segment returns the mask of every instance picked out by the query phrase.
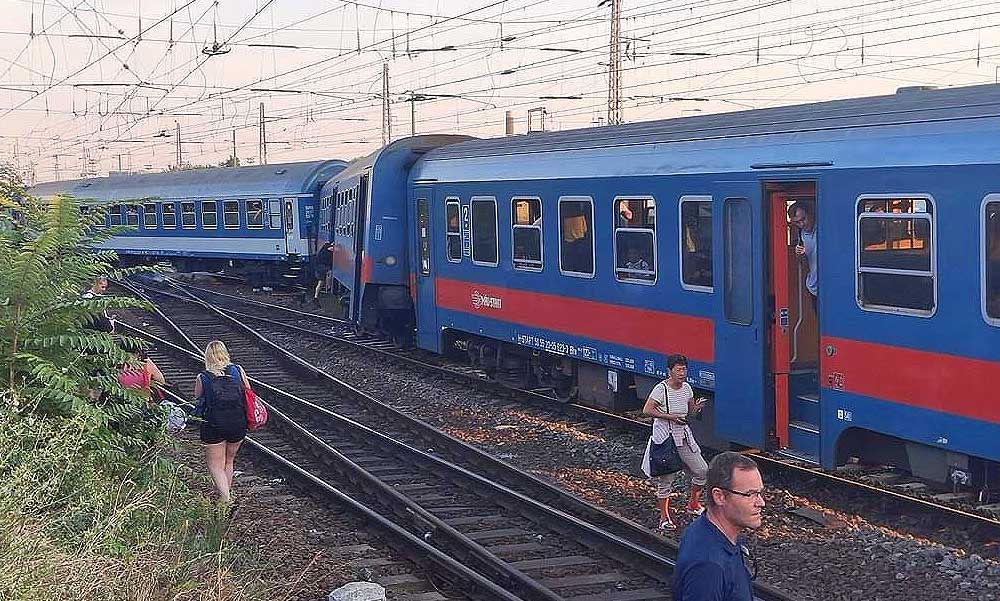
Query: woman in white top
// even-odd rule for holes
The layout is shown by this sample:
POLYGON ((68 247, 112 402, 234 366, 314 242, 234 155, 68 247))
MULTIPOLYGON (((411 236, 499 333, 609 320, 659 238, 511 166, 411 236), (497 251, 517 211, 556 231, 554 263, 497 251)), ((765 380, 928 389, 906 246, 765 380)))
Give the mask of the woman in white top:
MULTIPOLYGON (((643 458, 642 469, 649 477, 650 473, 649 460, 651 443, 659 444, 671 437, 677 447, 679 455, 690 477, 691 486, 687 510, 697 515, 704 511, 700 501, 700 494, 705 483, 708 467, 687 421, 689 415, 699 413, 707 400, 702 397, 695 399, 691 386, 687 383, 687 359, 683 354, 669 355, 667 361, 669 377, 655 386, 650 393, 644 406, 643 413, 653 417, 652 435, 643 458)), ((676 474, 656 476, 658 506, 660 513, 660 529, 671 529, 675 527, 670 515, 669 506, 671 487, 676 474)))

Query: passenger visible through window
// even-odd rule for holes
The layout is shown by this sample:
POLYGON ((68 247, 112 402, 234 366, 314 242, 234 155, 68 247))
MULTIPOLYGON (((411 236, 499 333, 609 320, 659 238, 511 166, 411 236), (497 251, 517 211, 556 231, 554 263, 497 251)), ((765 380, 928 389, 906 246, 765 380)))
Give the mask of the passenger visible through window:
POLYGON ((512 203, 512 239, 513 245, 512 260, 514 269, 539 271, 543 268, 542 253, 541 200, 537 198, 513 198, 512 203))
POLYGON ((651 198, 616 198, 615 202, 617 213, 615 236, 616 278, 620 281, 643 283, 653 283, 656 277, 655 226, 655 201, 651 198))
POLYGON ((593 207, 590 197, 566 197, 559 200, 560 240, 560 268, 562 272, 574 275, 590 276, 594 275, 593 207))
POLYGON ((138 212, 139 210, 137 205, 125 205, 126 219, 126 224, 130 226, 137 227, 139 222, 139 217, 138 212))
POLYGON ((926 314, 932 312, 935 306, 935 269, 932 250, 933 206, 927 198, 867 198, 861 197, 857 206, 858 230, 858 296, 860 304, 866 308, 889 308, 926 314))
POLYGON ((182 227, 187 228, 196 228, 195 202, 182 202, 181 207, 182 227))
POLYGON ((447 247, 448 261, 459 262, 462 258, 462 245, 460 219, 460 205, 458 201, 446 201, 446 223, 447 247))
POLYGON ((713 286, 712 248, 713 244, 712 227, 712 202, 710 197, 682 197, 680 201, 680 247, 682 284, 687 288, 711 291, 713 286))
POLYGON ((985 235, 985 308, 987 317, 1000 320, 1000 201, 986 202, 984 219, 985 235))
POLYGON ((264 214, 263 203, 261 200, 253 199, 246 201, 247 224, 248 228, 255 229, 260 229, 264 227, 264 214))
POLYGON ((473 197, 471 201, 472 217, 472 246, 473 262, 477 264, 496 266, 498 262, 498 245, 496 203, 495 199, 491 197, 473 197))
POLYGON ((163 228, 176 228, 176 205, 172 202, 162 203, 162 210, 163 228))

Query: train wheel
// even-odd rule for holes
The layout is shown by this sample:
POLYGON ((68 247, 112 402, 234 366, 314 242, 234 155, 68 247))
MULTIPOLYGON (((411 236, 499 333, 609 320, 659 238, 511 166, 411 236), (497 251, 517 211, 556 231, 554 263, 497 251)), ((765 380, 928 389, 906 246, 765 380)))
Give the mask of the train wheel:
POLYGON ((579 390, 577 385, 572 382, 573 381, 568 379, 564 382, 552 388, 557 399, 563 403, 568 403, 573 402, 577 398, 579 390))

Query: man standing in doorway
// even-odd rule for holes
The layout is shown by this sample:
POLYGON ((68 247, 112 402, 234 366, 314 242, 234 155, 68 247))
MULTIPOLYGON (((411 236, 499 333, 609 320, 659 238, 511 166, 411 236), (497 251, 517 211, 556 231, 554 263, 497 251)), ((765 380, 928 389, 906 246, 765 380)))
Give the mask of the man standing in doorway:
POLYGON ((808 272, 805 283, 814 311, 818 315, 817 307, 818 287, 817 254, 817 235, 815 214, 812 205, 804 201, 796 201, 788 209, 788 216, 790 223, 798 228, 799 234, 799 241, 795 249, 796 254, 806 260, 808 272))

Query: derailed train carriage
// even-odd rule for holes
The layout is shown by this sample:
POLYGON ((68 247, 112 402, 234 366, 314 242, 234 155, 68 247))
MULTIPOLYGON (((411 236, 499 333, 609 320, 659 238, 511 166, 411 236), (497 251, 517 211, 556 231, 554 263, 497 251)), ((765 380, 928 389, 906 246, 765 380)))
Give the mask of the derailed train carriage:
POLYGON ((101 247, 115 250, 125 263, 137 264, 167 260, 181 270, 225 270, 260 283, 302 279, 314 251, 315 225, 319 191, 324 184, 344 167, 344 161, 327 160, 235 168, 214 168, 152 174, 127 175, 43 183, 30 189, 29 193, 43 199, 62 194, 73 196, 84 213, 100 205, 106 212, 106 226, 128 225, 135 229, 105 242, 101 247))
POLYGON ((346 288, 352 319, 370 325, 413 324, 417 345, 436 352, 460 352, 501 379, 616 409, 637 406, 666 370, 665 355, 680 352, 691 358, 690 383, 713 400, 694 427, 706 443, 766 448, 830 468, 853 457, 902 465, 925 478, 996 487, 1000 454, 1000 395, 991 388, 1000 371, 1000 87, 982 86, 961 89, 905 91, 894 95, 565 132, 443 144, 366 179, 367 194, 323 219, 364 223, 364 237, 350 241, 354 258, 334 274, 346 288), (797 200, 814 208, 818 223, 819 311, 814 311, 804 285, 805 271, 793 251, 800 234, 787 222, 786 209, 797 200), (364 300, 372 287, 408 294, 410 302, 387 308, 364 300))

